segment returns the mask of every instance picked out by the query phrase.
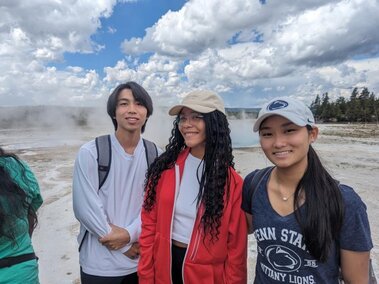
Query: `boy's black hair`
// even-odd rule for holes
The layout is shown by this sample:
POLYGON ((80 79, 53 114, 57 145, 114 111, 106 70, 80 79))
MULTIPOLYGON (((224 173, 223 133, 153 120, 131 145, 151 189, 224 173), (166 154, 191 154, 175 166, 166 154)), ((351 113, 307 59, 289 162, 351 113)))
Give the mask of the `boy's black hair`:
MULTIPOLYGON (((107 106, 107 112, 111 119, 116 131, 118 126, 115 116, 116 109, 118 101, 118 97, 122 90, 127 89, 131 90, 133 96, 135 100, 141 103, 147 110, 147 118, 151 116, 153 112, 153 105, 151 97, 148 93, 142 86, 135 82, 129 80, 129 82, 118 85, 111 94, 108 99, 107 106)), ((147 120, 142 127, 141 132, 143 133, 145 129, 147 120)))

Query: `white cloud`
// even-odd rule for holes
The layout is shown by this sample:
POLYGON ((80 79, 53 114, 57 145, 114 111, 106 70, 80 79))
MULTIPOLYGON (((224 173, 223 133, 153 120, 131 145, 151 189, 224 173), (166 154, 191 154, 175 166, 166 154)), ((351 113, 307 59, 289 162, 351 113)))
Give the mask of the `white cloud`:
POLYGON ((188 89, 182 80, 183 75, 179 74, 178 71, 180 65, 178 61, 168 59, 167 57, 155 55, 150 58, 148 62, 139 65, 135 67, 130 66, 126 61, 120 61, 113 67, 106 67, 104 71, 106 75, 104 79, 108 85, 115 85, 119 82, 131 81, 135 81, 139 83, 153 95, 159 98, 158 104, 165 105, 167 101, 172 101, 173 97, 174 96, 183 92, 188 89))
POLYGON ((244 35, 249 34, 258 29, 265 33, 267 30, 270 34, 274 24, 291 14, 304 9, 304 3, 310 8, 319 6, 330 1, 283 1, 279 0, 273 1, 267 1, 268 5, 263 5, 258 1, 236 0, 227 0, 223 1, 217 0, 195 0, 187 2, 179 11, 165 13, 156 24, 146 30, 146 34, 144 38, 134 38, 124 41, 123 48, 126 53, 141 53, 149 51, 153 51, 162 54, 173 56, 187 56, 193 54, 197 54, 209 48, 214 48, 225 47, 230 39, 240 32, 244 35))
MULTIPOLYGON (((208 88, 219 92, 230 106, 258 106, 268 97, 279 95, 297 95, 305 100, 311 100, 315 94, 327 91, 334 96, 348 96, 354 86, 368 86, 370 91, 379 92, 379 59, 370 57, 379 55, 379 34, 376 30, 379 25, 379 4, 377 0, 295 0, 291 1, 271 0, 262 5, 260 1, 242 0, 189 0, 179 11, 168 11, 154 24, 147 28, 145 36, 123 40, 122 47, 126 54, 124 58, 116 58, 114 66, 104 66, 102 70, 87 70, 80 66, 69 66, 64 69, 53 66, 58 63, 64 65, 64 52, 88 53, 106 52, 107 47, 91 40, 101 25, 100 19, 111 16, 117 0, 89 1, 60 0, 8 1, 3 0, 0 12, 0 104, 79 104, 88 104, 105 97, 118 83, 131 80, 141 83, 156 99, 159 104, 168 105, 186 92, 195 88, 208 88), (145 53, 152 54, 148 59, 139 56, 145 53)), ((116 35, 121 28, 111 25, 106 29, 109 36, 116 35)), ((117 2, 135 2, 125 0, 117 2)))
MULTIPOLYGON (((68 68, 67 71, 59 71, 54 68, 49 68, 47 64, 63 60, 63 52, 95 52, 103 47, 94 42, 90 38, 100 26, 100 17, 107 17, 111 15, 115 0, 105 1, 64 1, 46 0, 16 1, 2 1, 0 9, 0 81, 2 85, 0 92, 0 105, 23 104, 70 103, 70 98, 78 93, 80 97, 95 98, 99 94, 95 87, 99 82, 98 74, 92 70, 84 71, 77 67, 68 68)), ((96 87, 102 89, 100 85, 96 87)))

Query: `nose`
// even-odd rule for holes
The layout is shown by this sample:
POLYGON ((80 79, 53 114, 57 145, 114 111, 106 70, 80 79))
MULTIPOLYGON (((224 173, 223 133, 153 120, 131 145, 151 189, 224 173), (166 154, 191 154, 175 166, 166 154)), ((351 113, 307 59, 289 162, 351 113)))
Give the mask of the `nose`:
POLYGON ((182 124, 182 127, 187 128, 189 128, 193 126, 191 118, 187 118, 182 124))
POLYGON ((136 106, 132 103, 128 105, 128 110, 127 108, 128 112, 129 113, 136 113, 135 107, 136 106))
POLYGON ((279 148, 286 146, 286 140, 284 136, 279 134, 277 134, 276 136, 275 134, 274 141, 274 147, 279 148))
POLYGON ((194 122, 194 118, 193 118, 190 116, 182 116, 184 117, 180 117, 179 122, 179 126, 186 128, 191 127, 193 126, 194 122))

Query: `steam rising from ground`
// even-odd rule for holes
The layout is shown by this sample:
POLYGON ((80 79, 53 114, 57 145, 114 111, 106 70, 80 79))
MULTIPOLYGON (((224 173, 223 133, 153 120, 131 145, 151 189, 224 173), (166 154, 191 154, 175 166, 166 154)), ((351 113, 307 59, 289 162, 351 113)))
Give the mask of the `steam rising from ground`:
MULTIPOLYGON (((60 106, 39 106, 35 107, 14 107, 0 108, 0 145, 10 150, 17 149, 26 149, 40 147, 48 147, 83 144, 97 136, 113 132, 114 128, 110 118, 106 112, 105 108, 62 107, 60 106), (43 141, 41 144, 41 137, 44 137, 43 141), (14 136, 19 138, 15 141, 14 136)), ((156 107, 153 114, 148 120, 144 137, 155 142, 163 149, 167 143, 171 133, 172 125, 174 118, 167 114, 167 109, 163 107, 156 107)), ((258 137, 252 133, 253 119, 242 114, 234 112, 229 117, 233 147, 244 147, 253 146, 258 143, 258 137)))

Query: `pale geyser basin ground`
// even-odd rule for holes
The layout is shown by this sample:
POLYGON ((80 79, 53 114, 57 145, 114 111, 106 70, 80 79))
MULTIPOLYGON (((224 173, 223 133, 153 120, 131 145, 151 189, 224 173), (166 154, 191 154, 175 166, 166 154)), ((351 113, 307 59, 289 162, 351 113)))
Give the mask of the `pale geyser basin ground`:
MULTIPOLYGON (((77 245, 76 238, 79 227, 72 210, 71 184, 73 163, 80 145, 98 135, 113 131, 110 125, 105 128, 97 129, 62 130, 58 132, 54 130, 1 130, 0 144, 9 150, 13 150, 30 164, 39 181, 44 202, 38 214, 39 224, 33 236, 33 242, 36 252, 39 257, 40 277, 41 284, 49 284, 80 283, 77 245)), ((371 255, 375 272, 378 277, 379 265, 379 193, 379 127, 375 125, 321 124, 320 129, 320 135, 318 140, 313 144, 326 166, 336 179, 355 188, 367 206, 374 246, 371 255)), ((234 150, 236 169, 244 178, 251 170, 271 165, 258 146, 239 148, 234 150)), ((253 236, 250 236, 248 254, 249 284, 254 277, 256 246, 253 236)), ((150 131, 147 136, 154 140, 154 131, 150 131)))

